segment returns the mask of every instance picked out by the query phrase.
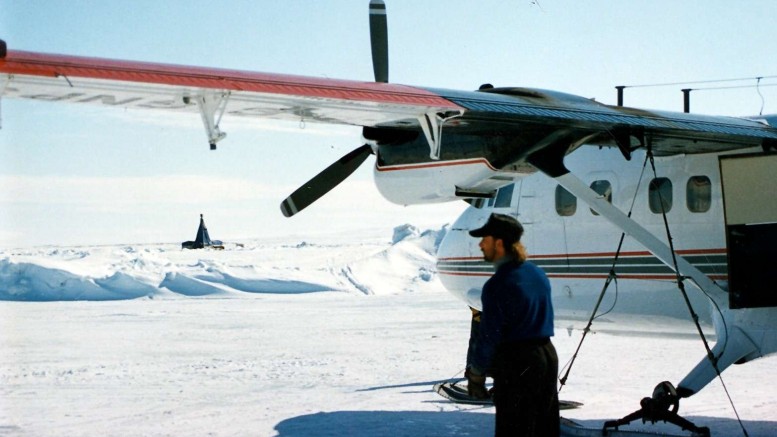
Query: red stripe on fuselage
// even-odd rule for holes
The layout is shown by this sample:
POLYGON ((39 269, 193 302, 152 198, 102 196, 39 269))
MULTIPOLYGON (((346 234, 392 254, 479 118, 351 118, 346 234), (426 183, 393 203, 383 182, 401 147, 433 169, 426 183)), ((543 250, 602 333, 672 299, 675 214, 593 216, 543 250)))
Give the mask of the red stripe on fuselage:
MULTIPOLYGON (((564 258, 606 257, 610 258, 615 256, 616 252, 607 252, 603 253, 585 253, 563 254, 552 254, 530 255, 529 258, 541 259, 564 258)), ((727 253, 725 249, 689 249, 687 250, 677 250, 676 253, 680 255, 692 255, 715 254, 725 254, 727 253)), ((652 253, 645 251, 637 251, 633 252, 621 252, 617 255, 621 257, 642 256, 652 256, 652 253)))
MULTIPOLYGON (((674 274, 617 274, 617 279, 657 280, 676 280, 677 276, 674 274)), ((608 275, 602 274, 546 274, 550 278, 583 279, 604 279, 608 278, 608 275)), ((728 275, 707 275, 710 279, 717 280, 728 280, 728 275)))
MULTIPOLYGON (((614 252, 605 252, 601 253, 583 253, 561 254, 549 254, 529 255, 527 259, 542 259, 565 258, 604 257, 613 257, 617 254, 614 252)), ((727 254, 726 249, 689 249, 685 250, 677 250, 676 253, 680 255, 692 255, 715 254, 727 254)), ((437 259, 439 261, 482 261, 483 257, 445 257, 437 259)), ((642 256, 652 256, 652 253, 645 251, 636 251, 632 252, 620 252, 619 257, 642 256)))
POLYGON ((395 171, 410 170, 430 168, 465 165, 482 164, 486 166, 492 171, 496 171, 497 169, 491 165, 489 161, 484 158, 474 158, 474 159, 433 162, 413 164, 409 164, 390 166, 382 166, 376 165, 376 169, 379 171, 395 171))
MULTIPOLYGON (((548 254, 536 255, 530 255, 527 259, 554 259, 577 258, 611 258, 615 256, 616 252, 607 252, 603 253, 548 254)), ((667 273, 665 274, 618 274, 618 279, 659 280, 676 280, 676 273, 667 273)), ((550 278, 583 279, 606 279, 609 275, 600 273, 583 274, 579 273, 550 273, 546 275, 550 278)), ((676 251, 680 255, 707 255, 715 254, 719 255, 727 253, 725 249, 687 249, 676 251)), ((454 276, 487 277, 491 276, 493 272, 470 271, 472 272, 438 270, 439 274, 454 276)), ((483 257, 445 257, 443 258, 438 258, 438 262, 464 261, 479 262, 483 261, 483 257)), ((647 256, 652 256, 651 252, 643 251, 636 251, 632 252, 621 252, 619 256, 623 258, 647 256)), ((727 280, 729 275, 723 274, 709 274, 708 277, 714 280, 727 280)))
MULTIPOLYGON (((663 275, 657 274, 646 274, 642 275, 638 274, 617 274, 618 279, 654 280, 676 280, 676 275, 672 274, 667 274, 663 275)), ((548 278, 563 279, 604 279, 608 278, 608 275, 604 274, 547 274, 548 278)), ((485 277, 489 277, 493 275, 493 273, 474 272, 458 272, 438 271, 438 274, 452 276, 485 277)), ((715 280, 728 280, 728 275, 708 275, 709 278, 715 280)))

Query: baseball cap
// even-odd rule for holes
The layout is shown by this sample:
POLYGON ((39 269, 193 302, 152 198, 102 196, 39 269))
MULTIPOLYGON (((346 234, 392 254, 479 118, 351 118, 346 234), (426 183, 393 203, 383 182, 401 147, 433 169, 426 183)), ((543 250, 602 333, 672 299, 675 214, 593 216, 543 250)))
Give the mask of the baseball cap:
POLYGON ((512 244, 519 241, 524 231, 523 227, 518 220, 511 216, 503 214, 492 213, 489 217, 485 225, 477 229, 468 231, 471 237, 478 237, 491 236, 498 239, 501 239, 507 243, 512 244))

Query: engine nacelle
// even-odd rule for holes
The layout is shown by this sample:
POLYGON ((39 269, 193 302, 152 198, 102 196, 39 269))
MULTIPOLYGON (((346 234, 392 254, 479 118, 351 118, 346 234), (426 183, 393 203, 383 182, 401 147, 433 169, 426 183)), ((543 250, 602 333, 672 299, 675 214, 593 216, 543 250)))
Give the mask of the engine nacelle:
POLYGON ((535 173, 536 169, 516 158, 516 145, 512 137, 496 132, 492 135, 465 133, 452 130, 443 134, 440 151, 440 159, 431 159, 429 145, 420 130, 384 128, 365 128, 363 135, 367 141, 372 143, 377 155, 374 171, 376 187, 387 200, 400 205, 436 203, 465 199, 492 198, 499 188, 527 175, 535 173))
POLYGON ((514 181, 520 175, 501 172, 496 169, 484 158, 470 159, 411 164, 392 166, 375 166, 374 174, 376 186, 383 197, 392 202, 401 205, 435 203, 472 198, 489 198, 494 196, 498 188, 514 181))

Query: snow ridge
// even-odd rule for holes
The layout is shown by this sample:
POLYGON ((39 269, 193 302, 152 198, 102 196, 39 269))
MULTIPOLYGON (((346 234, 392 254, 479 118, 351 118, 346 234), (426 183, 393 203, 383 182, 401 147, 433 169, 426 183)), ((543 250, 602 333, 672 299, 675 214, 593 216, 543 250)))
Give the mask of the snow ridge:
POLYGON ((441 291, 442 287, 436 277, 435 254, 447 228, 422 231, 409 224, 394 227, 391 242, 381 239, 351 243, 334 240, 304 241, 295 244, 254 241, 248 244, 228 244, 226 250, 182 250, 174 244, 37 248, 18 250, 0 250, 0 301, 102 301, 147 298, 206 297, 228 298, 256 294, 295 294, 319 292, 344 292, 367 295, 441 291))

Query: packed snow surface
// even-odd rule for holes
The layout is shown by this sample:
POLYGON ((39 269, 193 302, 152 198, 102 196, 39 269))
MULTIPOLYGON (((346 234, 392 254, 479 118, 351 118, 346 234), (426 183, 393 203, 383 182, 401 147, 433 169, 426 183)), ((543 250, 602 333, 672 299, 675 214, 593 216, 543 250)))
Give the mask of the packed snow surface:
MULTIPOLYGON (((401 226, 392 235, 336 235, 295 242, 266 240, 226 243, 226 250, 181 250, 178 244, 0 249, 0 436, 382 436, 485 436, 493 434, 493 408, 453 405, 432 392, 432 384, 462 374, 469 330, 469 309, 444 291, 435 274, 434 253, 446 229, 422 232, 411 226, 401 226)), ((563 412, 564 416, 593 427, 634 411, 659 381, 679 381, 705 354, 689 321, 612 314, 596 321, 580 352, 560 398, 584 402, 584 407, 563 412)), ((724 381, 750 436, 777 435, 777 373, 772 356, 724 371, 724 381)), ((719 380, 681 403, 680 413, 698 425, 711 427, 714 436, 744 435, 719 380)), ((578 346, 586 320, 558 311, 554 341, 563 366, 578 346)), ((644 425, 639 422, 623 429, 677 430, 664 424, 644 425)))

